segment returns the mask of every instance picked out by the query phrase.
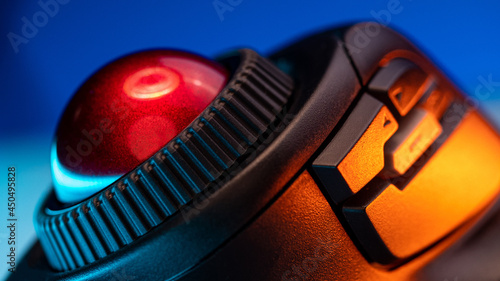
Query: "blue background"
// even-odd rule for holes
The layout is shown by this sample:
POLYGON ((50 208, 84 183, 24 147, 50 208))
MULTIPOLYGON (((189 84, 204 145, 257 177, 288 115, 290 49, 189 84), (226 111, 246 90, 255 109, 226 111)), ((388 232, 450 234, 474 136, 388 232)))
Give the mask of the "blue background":
MULTIPOLYGON (((7 166, 14 165, 17 169, 18 257, 22 254, 35 239, 32 223, 32 214, 41 194, 46 193, 50 185, 49 158, 49 146, 58 118, 72 95, 82 82, 98 68, 117 57, 139 50, 159 47, 183 49, 211 57, 234 47, 250 47, 265 54, 309 32, 344 23, 366 20, 381 21, 376 15, 386 14, 390 3, 399 2, 397 12, 383 18, 383 23, 400 30, 416 43, 463 89, 500 123, 500 86, 491 87, 486 95, 474 95, 476 88, 482 84, 480 77, 500 82, 499 16, 500 1, 476 1, 461 5, 456 1, 399 0, 381 1, 304 1, 218 0, 231 8, 223 13, 217 12, 213 0, 86 1, 73 0, 59 8, 24 44, 19 44, 17 53, 7 35, 11 32, 23 37, 23 16, 33 23, 33 16, 43 10, 37 1, 11 1, 4 3, 0 13, 0 107, 0 185, 5 186, 7 166)), ((6 191, 3 187, 0 196, 0 257, 7 251, 5 227, 1 227, 4 223, 7 213, 6 191)), ((4 258, 0 258, 0 278, 6 273, 4 258)))

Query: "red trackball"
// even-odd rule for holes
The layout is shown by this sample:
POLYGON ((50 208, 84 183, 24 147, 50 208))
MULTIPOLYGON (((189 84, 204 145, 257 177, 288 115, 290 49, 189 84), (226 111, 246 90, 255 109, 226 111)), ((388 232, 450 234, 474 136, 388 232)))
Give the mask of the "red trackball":
POLYGON ((84 199, 108 185, 146 160, 170 141, 195 119, 215 98, 226 84, 229 74, 223 67, 212 61, 189 53, 169 50, 156 50, 137 53, 119 59, 105 66, 87 80, 74 95, 60 121, 53 144, 52 161, 52 170, 57 196, 61 201, 66 202, 84 199))

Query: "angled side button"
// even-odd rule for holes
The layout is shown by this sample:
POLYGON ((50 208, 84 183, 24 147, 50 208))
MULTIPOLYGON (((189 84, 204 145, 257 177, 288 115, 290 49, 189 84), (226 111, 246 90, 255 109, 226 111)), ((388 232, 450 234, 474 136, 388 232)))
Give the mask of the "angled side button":
POLYGON ((438 137, 442 131, 442 127, 434 115, 421 108, 415 108, 401 123, 401 128, 387 143, 385 148, 386 158, 386 165, 382 174, 385 177, 394 177, 403 175, 438 137))
POLYGON ((442 117, 445 111, 451 103, 453 99, 452 93, 448 90, 440 86, 434 86, 428 90, 421 99, 417 106, 431 113, 438 121, 442 117))
POLYGON ((405 116, 433 84, 434 79, 412 62, 402 58, 398 58, 390 61, 386 66, 379 70, 369 85, 369 92, 373 94, 382 100, 387 104, 392 104, 397 111, 401 116, 405 116))
POLYGON ((362 188, 384 168, 384 143, 396 132, 398 125, 395 119, 386 106, 368 94, 364 94, 342 127, 329 144, 313 163, 312 170, 323 186, 328 192, 334 202, 338 203, 346 199, 351 195, 357 192, 362 188))

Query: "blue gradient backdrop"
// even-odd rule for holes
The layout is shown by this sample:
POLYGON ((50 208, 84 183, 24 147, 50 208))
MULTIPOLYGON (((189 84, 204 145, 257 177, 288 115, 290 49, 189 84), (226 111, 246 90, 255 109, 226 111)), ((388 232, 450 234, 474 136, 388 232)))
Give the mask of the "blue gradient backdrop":
MULTIPOLYGON (((6 167, 14 164, 18 171, 18 256, 22 254, 34 240, 32 214, 39 197, 48 190, 50 184, 49 163, 49 145, 59 117, 73 93, 85 79, 101 66, 122 55, 140 50, 159 47, 184 49, 210 57, 235 47, 251 47, 265 54, 296 38, 316 30, 344 23, 365 20, 382 21, 377 15, 388 14, 380 11, 388 9, 388 5, 398 5, 398 12, 382 19, 383 23, 396 28, 411 38, 446 71, 457 84, 476 99, 500 124, 500 83, 490 88, 480 96, 474 95, 476 88, 482 84, 482 78, 500 82, 499 17, 500 1, 477 1, 473 2, 413 0, 353 1, 303 1, 221 0, 215 2, 233 6, 221 15, 214 7, 214 0, 76 1, 65 0, 67 4, 59 6, 43 25, 20 45, 17 54, 8 37, 10 32, 23 36, 23 16, 33 23, 33 16, 43 10, 38 1, 4 1, 0 14, 0 107, 0 185, 6 184, 6 167)), ((2 187, 0 197, 0 226, 7 215, 6 192, 2 187)), ((5 228, 0 229, 0 256, 7 251, 5 228)), ((0 258, 0 279, 5 275, 4 260, 0 258)), ((42 15, 38 20, 44 22, 42 15)))

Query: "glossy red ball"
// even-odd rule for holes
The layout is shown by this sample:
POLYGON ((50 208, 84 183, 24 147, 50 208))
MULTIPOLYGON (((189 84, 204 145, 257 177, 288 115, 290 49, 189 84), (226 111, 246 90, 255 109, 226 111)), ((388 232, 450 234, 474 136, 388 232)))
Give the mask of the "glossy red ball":
POLYGON ((195 119, 210 103, 226 85, 228 74, 224 68, 214 62, 195 55, 178 51, 157 50, 138 53, 121 58, 102 68, 85 82, 71 100, 62 117, 56 133, 52 163, 53 174, 59 199, 66 197, 58 190, 71 188, 67 176, 80 177, 89 177, 91 183, 100 176, 120 176, 128 172, 159 150, 195 119))

